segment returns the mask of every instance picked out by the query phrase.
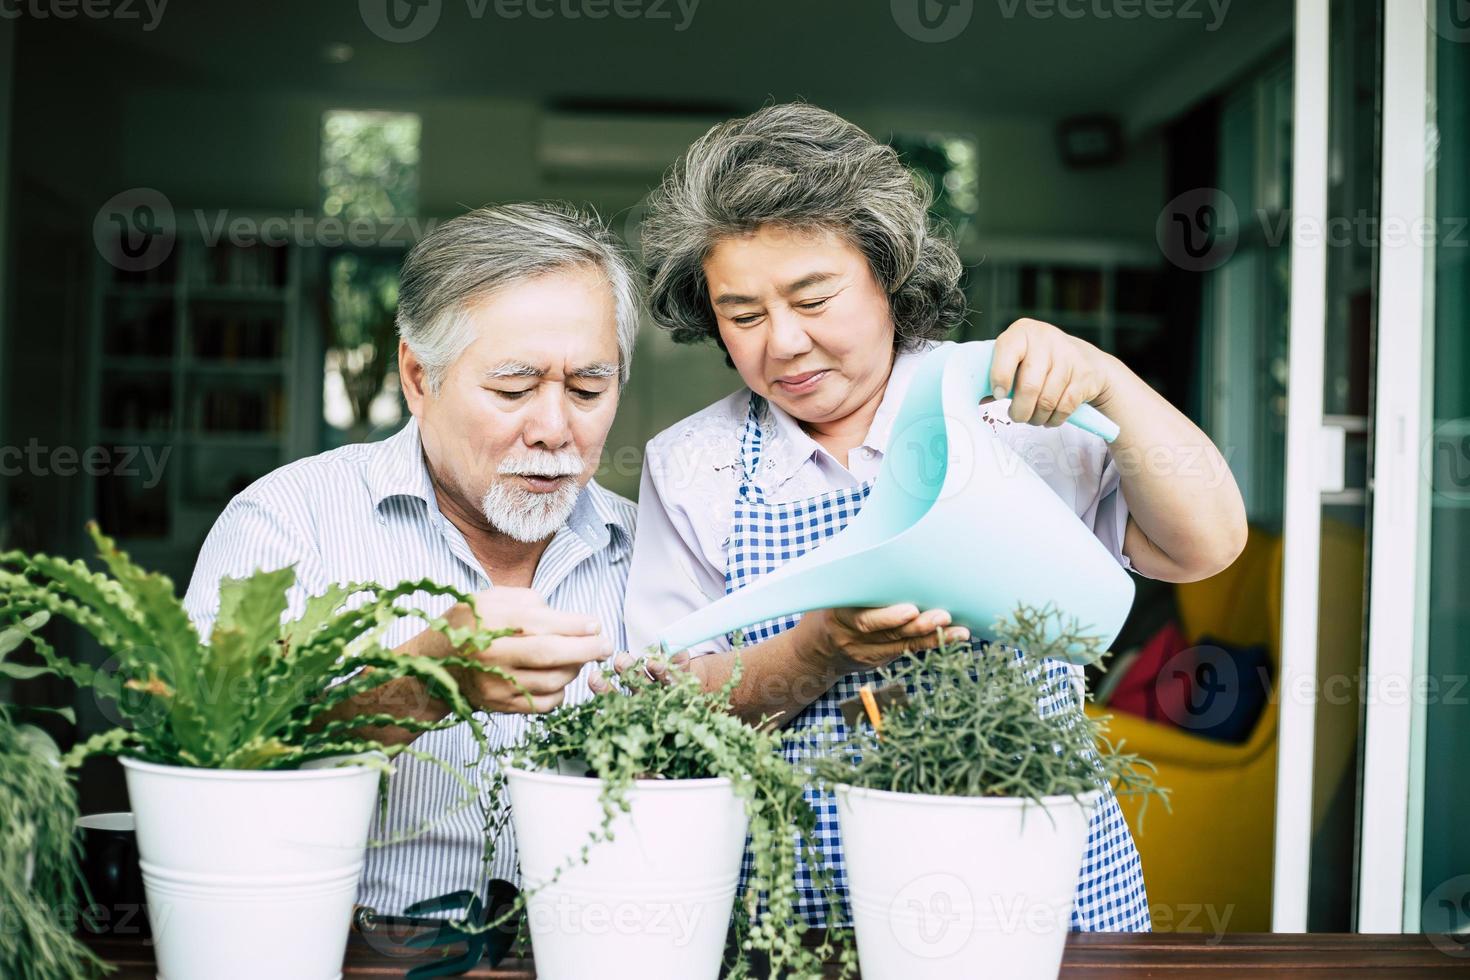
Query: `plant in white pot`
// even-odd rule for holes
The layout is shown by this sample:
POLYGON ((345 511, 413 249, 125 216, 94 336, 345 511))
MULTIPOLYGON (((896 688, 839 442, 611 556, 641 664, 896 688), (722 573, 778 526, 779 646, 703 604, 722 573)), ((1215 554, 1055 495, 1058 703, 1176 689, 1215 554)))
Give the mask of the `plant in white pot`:
MULTIPOLYGON (((19 721, 19 713, 35 709, 15 707, 0 701, 0 830, 5 838, 0 850, 0 976, 12 980, 77 980, 99 974, 104 966, 72 936, 69 926, 75 924, 72 887, 80 881, 74 828, 78 817, 76 797, 54 741, 41 727, 19 721)), ((50 672, 49 668, 12 662, 6 658, 24 642, 29 632, 44 625, 48 614, 35 612, 16 627, 0 630, 0 682, 30 679, 50 672)))
POLYGON ((864 980, 922 980, 982 974, 1016 980, 1057 976, 1092 817, 1104 789, 1111 785, 1119 795, 1166 795, 1152 783, 1152 766, 1107 741, 1105 722, 1084 715, 1077 682, 1058 660, 1101 663, 1100 638, 1088 636, 1054 610, 1021 606, 1010 619, 996 623, 992 645, 948 644, 881 670, 884 686, 864 698, 869 723, 854 725, 836 753, 817 762, 814 774, 835 791, 859 955, 864 980))
POLYGON ((540 718, 504 767, 518 845, 525 903, 538 976, 545 980, 692 979, 748 976, 763 957, 772 976, 820 978, 827 963, 839 962, 846 976, 855 965, 849 934, 836 929, 811 946, 803 944, 807 926, 794 912, 797 841, 819 876, 826 876, 813 835, 816 819, 803 797, 803 777, 781 757, 779 736, 769 726, 751 727, 729 712, 729 696, 740 678, 739 664, 722 690, 704 692, 696 675, 679 669, 656 681, 636 666, 616 678, 622 689, 540 718), (750 843, 744 896, 735 900, 746 840, 750 843), (722 964, 733 921, 735 944, 722 964))
MULTIPOLYGON (((302 617, 282 624, 295 572, 290 567, 221 583, 219 613, 206 643, 200 638, 166 577, 141 570, 91 523, 88 527, 107 572, 42 554, 0 553, 0 626, 19 628, 51 668, 115 701, 126 725, 93 736, 67 754, 71 766, 96 753, 121 755, 132 805, 160 976, 172 980, 258 978, 325 980, 339 975, 375 801, 387 802, 382 779, 398 752, 429 759, 407 745, 383 746, 362 728, 395 725, 419 733, 470 720, 474 714, 447 667, 503 673, 469 656, 430 658, 395 653, 377 642, 383 630, 399 617, 414 616, 446 634, 458 649, 482 649, 504 632, 454 627, 394 601, 417 592, 469 601, 467 595, 427 582, 340 585, 308 601, 302 617), (401 677, 416 677, 451 711, 432 724, 380 714, 337 717, 344 701, 401 677), (40 613, 70 619, 91 634, 117 663, 115 673, 64 660, 28 623, 40 613)), ((462 782, 467 806, 478 794, 458 770, 440 762, 462 782)), ((476 723, 470 727, 486 752, 486 736, 476 723)))

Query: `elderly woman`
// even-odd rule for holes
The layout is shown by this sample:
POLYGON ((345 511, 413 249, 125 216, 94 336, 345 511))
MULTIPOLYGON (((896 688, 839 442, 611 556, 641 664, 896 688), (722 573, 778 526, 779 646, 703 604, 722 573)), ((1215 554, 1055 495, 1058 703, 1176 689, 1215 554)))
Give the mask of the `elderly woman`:
MULTIPOLYGON (((625 615, 631 650, 640 650, 673 621, 819 545, 859 511, 879 470, 894 418, 919 358, 962 322, 966 308, 957 253, 927 220, 928 194, 891 149, 830 112, 802 104, 774 106, 713 128, 676 164, 652 199, 643 239, 651 274, 651 315, 681 343, 715 342, 745 386, 662 433, 647 448, 625 615)), ((1022 319, 997 338, 991 381, 997 396, 977 406, 1005 442, 1028 460, 1051 461, 1037 470, 1126 568, 1155 579, 1190 582, 1219 572, 1240 554, 1246 531, 1243 502, 1222 458, 1205 435, 1114 357, 1046 323, 1022 319), (1119 423, 1122 434, 1113 445, 1061 422, 1086 401, 1119 423)), ((733 694, 735 711, 752 722, 769 715, 802 729, 842 722, 838 706, 893 658, 937 646, 937 631, 951 624, 948 611, 904 605, 873 609, 833 608, 759 625, 745 632, 742 682, 733 694)), ((1147 930, 1151 921, 1137 852, 1115 798, 1110 793, 1096 814, 1074 906, 1073 929, 1147 930)), ((690 665, 710 688, 728 679, 735 654, 724 638, 692 649, 690 665)), ((835 805, 812 787, 807 796, 818 815, 818 835, 845 889, 835 805)), ((825 921, 825 904, 805 868, 798 870, 799 912, 813 925, 825 921)), ((797 764, 817 739, 798 739, 787 750, 797 764)), ((945 634, 963 639, 969 633, 958 625, 945 634)))

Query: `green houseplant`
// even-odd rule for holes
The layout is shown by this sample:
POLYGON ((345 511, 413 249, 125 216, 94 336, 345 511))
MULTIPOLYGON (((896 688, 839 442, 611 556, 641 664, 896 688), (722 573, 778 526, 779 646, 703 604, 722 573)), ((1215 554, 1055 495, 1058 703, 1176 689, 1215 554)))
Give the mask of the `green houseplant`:
MULTIPOLYGON (((0 626, 19 630, 52 669, 114 701, 126 724, 82 741, 65 758, 71 766, 94 754, 120 755, 126 771, 160 969, 167 976, 252 977, 322 977, 338 973, 376 796, 386 806, 381 778, 399 753, 435 761, 407 745, 386 746, 360 731, 365 726, 398 726, 416 733, 457 725, 475 714, 448 669, 452 667, 508 675, 466 654, 441 659, 404 655, 381 646, 381 633, 400 617, 415 617, 447 635, 458 650, 483 649, 505 632, 456 627, 399 602, 417 593, 469 601, 468 595, 428 582, 343 584, 307 601, 303 616, 283 623, 295 571, 287 567, 221 583, 219 612, 207 641, 199 636, 166 577, 141 570, 93 524, 88 525, 105 571, 45 554, 0 553, 0 626), (341 718, 339 709, 353 697, 401 677, 415 677, 450 708, 440 721, 424 722, 378 713, 341 718), (111 673, 66 660, 37 631, 39 616, 68 618, 92 635, 117 663, 111 673)), ((440 763, 461 782, 469 806, 478 793, 456 769, 440 763)), ((485 735, 477 723, 470 728, 485 751, 485 735)))
MULTIPOLYGON (((72 902, 72 886, 80 880, 75 832, 78 815, 76 798, 55 743, 43 729, 17 720, 22 709, 0 703, 0 824, 9 839, 0 852, 0 976, 22 980, 75 980, 96 975, 104 966, 64 928, 72 902)), ((50 672, 49 668, 8 662, 7 656, 23 644, 28 633, 46 623, 46 613, 33 613, 17 627, 0 630, 0 680, 25 680, 50 672)))
POLYGON ((538 975, 549 978, 678 976, 714 978, 719 972, 732 909, 735 943, 724 966, 729 977, 749 976, 756 956, 765 956, 773 976, 823 977, 823 963, 837 957, 847 974, 855 964, 849 935, 837 929, 815 948, 802 945, 806 925, 794 915, 796 841, 815 870, 824 868, 813 835, 816 819, 803 797, 803 777, 781 757, 780 736, 769 726, 749 726, 729 711, 729 697, 740 677, 739 662, 722 689, 705 692, 695 674, 680 669, 657 681, 636 666, 615 676, 621 691, 561 709, 538 720, 502 768, 509 790, 538 975), (747 835, 750 857, 744 896, 734 902, 747 835))
POLYGON ((871 723, 854 725, 836 753, 817 762, 815 774, 836 792, 863 977, 913 979, 954 976, 983 962, 994 975, 1018 978, 1056 976, 1093 813, 1107 787, 1122 795, 1167 796, 1153 784, 1151 765, 1108 741, 1105 721, 1084 715, 1076 680, 1058 661, 1100 663, 1105 653, 1099 641, 1050 605, 1042 610, 1023 605, 993 627, 991 645, 945 644, 921 656, 898 661, 881 672, 889 705, 869 708, 871 723))

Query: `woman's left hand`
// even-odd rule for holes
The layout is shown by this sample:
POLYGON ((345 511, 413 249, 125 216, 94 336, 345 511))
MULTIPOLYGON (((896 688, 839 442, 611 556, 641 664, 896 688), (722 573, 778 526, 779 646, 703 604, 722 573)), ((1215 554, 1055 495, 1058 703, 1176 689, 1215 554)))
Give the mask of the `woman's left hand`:
POLYGON ((1098 403, 1106 401, 1118 362, 1106 352, 1045 322, 1024 318, 1013 322, 995 341, 990 378, 993 397, 982 399, 981 404, 1010 395, 1009 417, 1014 421, 1049 427, 1061 426, 1085 401, 1101 409, 1098 403))
MULTIPOLYGON (((648 657, 641 660, 641 667, 649 678, 663 684, 668 684, 671 679, 670 671, 688 669, 690 654, 686 651, 680 651, 666 658, 658 657, 648 657)), ((612 670, 615 675, 621 675, 640 664, 640 659, 629 652, 624 651, 617 654, 613 661, 612 670)), ((615 690, 604 671, 596 670, 589 675, 588 684, 594 694, 605 694, 615 690)))

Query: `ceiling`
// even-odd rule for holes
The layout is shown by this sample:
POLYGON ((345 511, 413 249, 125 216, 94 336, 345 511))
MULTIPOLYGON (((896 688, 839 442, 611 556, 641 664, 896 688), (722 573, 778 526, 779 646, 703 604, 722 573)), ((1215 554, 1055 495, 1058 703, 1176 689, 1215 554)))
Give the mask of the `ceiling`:
POLYGON ((1060 115, 1101 111, 1125 114, 1173 76, 1253 44, 1263 30, 1277 31, 1291 20, 1290 0, 254 0, 168 1, 150 30, 149 0, 128 0, 138 18, 36 22, 21 25, 20 44, 31 30, 82 37, 128 77, 222 87, 277 88, 364 99, 504 95, 546 102, 680 107, 707 111, 742 110, 773 98, 982 114, 1060 115), (349 60, 333 64, 324 53, 334 44, 352 48, 349 60), (929 15, 936 40, 924 41, 920 10, 929 15), (396 42, 389 5, 403 26, 396 42))

